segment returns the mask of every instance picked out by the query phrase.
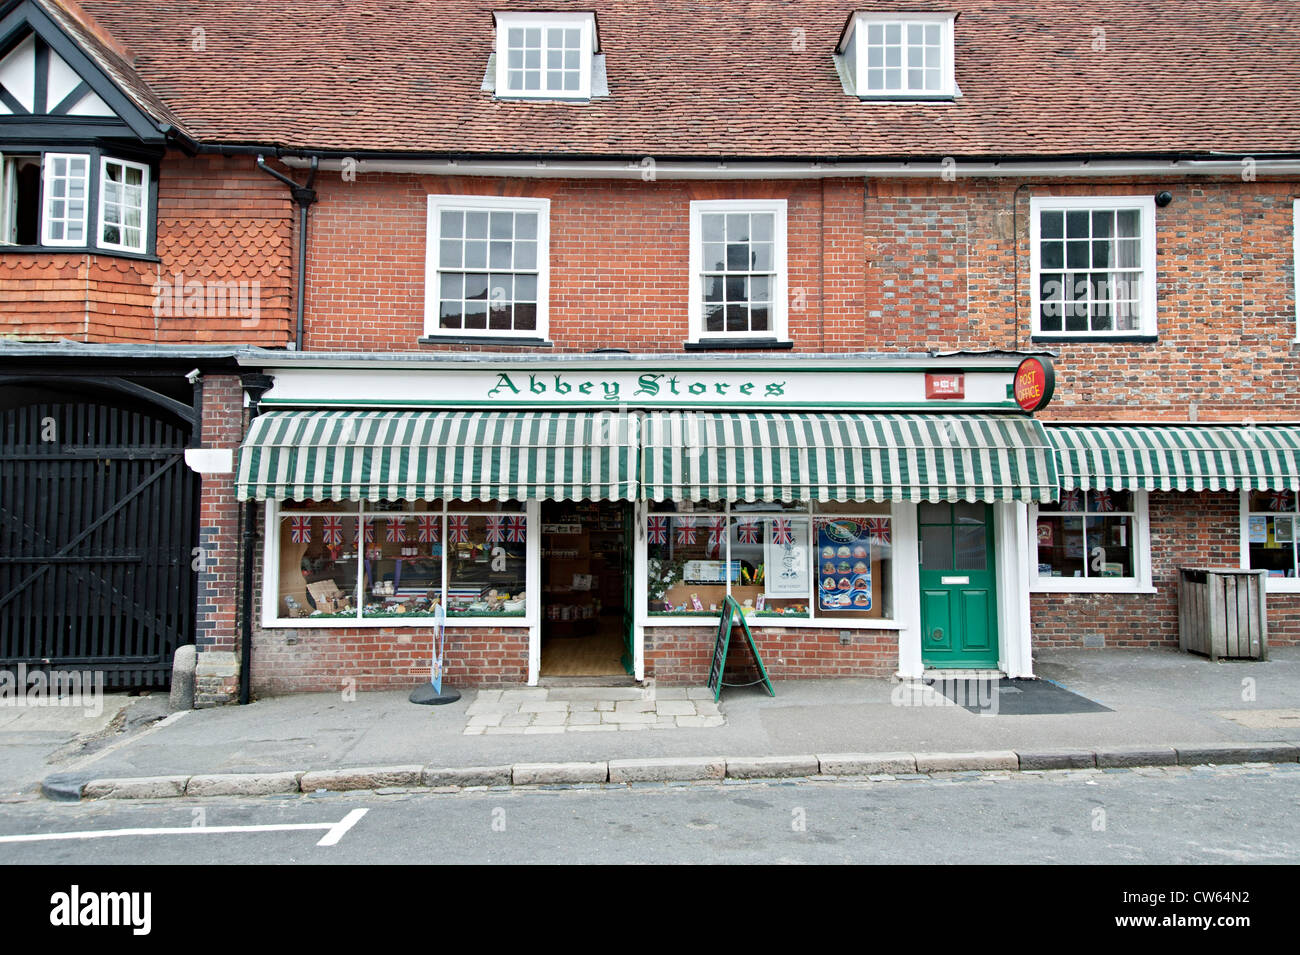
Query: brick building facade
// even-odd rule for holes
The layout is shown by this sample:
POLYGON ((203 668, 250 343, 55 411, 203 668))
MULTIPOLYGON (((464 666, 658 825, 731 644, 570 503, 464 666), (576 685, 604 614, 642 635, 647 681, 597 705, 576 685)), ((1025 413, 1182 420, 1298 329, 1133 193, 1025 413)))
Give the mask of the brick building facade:
POLYGON ((1258 0, 1253 23, 1216 37, 1246 75, 1230 108, 1205 92, 1226 82, 1213 63, 1179 55, 1219 28, 1212 4, 1184 4, 1173 26, 1157 10, 1114 13, 1110 54, 1088 15, 1026 0, 976 3, 956 19, 939 4, 766 4, 715 19, 680 3, 628 4, 569 5, 535 28, 526 2, 441 4, 438 28, 415 36, 382 8, 337 11, 337 27, 368 37, 366 63, 314 35, 309 7, 291 2, 274 35, 249 2, 198 15, 182 5, 30 0, 5 5, 15 25, 0 47, 0 85, 8 92, 0 152, 47 171, 68 154, 106 164, 84 180, 92 201, 138 174, 148 236, 126 251, 112 209, 87 208, 82 249, 12 240, 0 253, 5 409, 51 399, 29 379, 58 372, 57 391, 104 379, 191 408, 199 702, 213 704, 248 693, 409 686, 428 672, 435 604, 449 610, 447 680, 486 687, 581 675, 692 683, 706 674, 720 606, 738 600, 773 677, 922 675, 928 669, 990 669, 1030 677, 1035 647, 1177 646, 1177 568, 1206 565, 1267 568, 1269 641, 1300 641, 1296 261, 1295 39, 1284 3, 1258 0), (73 132, 22 97, 30 36, 88 82, 109 112, 73 132), (526 55, 534 27, 565 64, 545 97, 502 65, 526 55), (1011 393, 1022 358, 1055 364, 1053 400, 1028 418, 1011 393), (916 37, 917 77, 874 76, 870 48, 889 49, 892 35, 916 37), (1063 120, 1083 90, 1093 125, 1080 143, 1063 120), (771 73, 729 40, 742 16, 771 73), (307 60, 290 65, 254 56, 298 40, 307 60), (711 85, 724 72, 746 105, 743 115, 711 85), (1030 60, 1041 87, 1037 99, 1014 93, 1030 60), (212 300, 256 288, 255 313, 212 300), (1084 441, 1104 442, 1108 454, 1066 451, 1084 441), (650 55, 667 28, 673 57, 650 55), (319 79, 348 69, 345 92, 319 79))

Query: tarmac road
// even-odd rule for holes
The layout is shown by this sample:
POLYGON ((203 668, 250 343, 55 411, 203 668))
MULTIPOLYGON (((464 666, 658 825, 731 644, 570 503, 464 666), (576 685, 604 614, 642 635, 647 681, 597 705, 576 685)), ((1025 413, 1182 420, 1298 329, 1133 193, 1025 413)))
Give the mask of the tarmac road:
POLYGON ((336 794, 277 798, 86 802, 71 805, 32 801, 0 806, 0 863, 124 864, 467 863, 1006 863, 1295 863, 1300 861, 1300 764, 1251 766, 967 774, 878 781, 844 780, 563 788, 336 794), (104 838, 12 842, 7 838, 146 827, 173 831, 104 838), (317 845, 334 832, 337 844, 317 845), (225 827, 272 827, 246 832, 225 827))

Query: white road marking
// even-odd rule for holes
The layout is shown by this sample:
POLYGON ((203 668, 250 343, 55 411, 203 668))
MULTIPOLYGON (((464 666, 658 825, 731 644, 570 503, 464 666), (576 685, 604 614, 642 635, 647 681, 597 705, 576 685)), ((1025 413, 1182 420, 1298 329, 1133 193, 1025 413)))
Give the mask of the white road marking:
POLYGON ((353 810, 337 823, 272 824, 252 825, 169 827, 148 827, 102 830, 10 835, 0 835, 0 843, 23 843, 49 841, 82 840, 136 836, 243 833, 286 831, 326 830, 317 846, 334 846, 369 811, 363 808, 353 810))
POLYGON ((369 811, 364 808, 359 808, 351 811, 328 831, 324 837, 318 842, 316 846, 335 846, 349 830, 369 811))

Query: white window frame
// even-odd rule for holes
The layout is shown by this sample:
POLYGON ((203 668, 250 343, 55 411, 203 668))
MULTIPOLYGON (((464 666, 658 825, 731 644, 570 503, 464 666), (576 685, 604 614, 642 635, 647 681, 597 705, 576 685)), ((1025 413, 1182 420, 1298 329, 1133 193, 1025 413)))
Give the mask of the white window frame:
MULTIPOLYGON (((92 156, 88 153, 67 153, 47 152, 42 155, 42 165, 41 230, 41 245, 54 248, 65 247, 85 248, 91 245, 89 233, 90 223, 92 156), (70 240, 66 238, 58 240, 51 239, 50 231, 52 220, 50 214, 50 204, 53 200, 51 181, 53 177, 54 161, 58 159, 83 160, 86 169, 85 184, 81 222, 83 238, 79 240, 70 240)), ((76 221, 65 217, 61 221, 66 223, 76 221)))
MULTIPOLYGON (((383 520, 386 515, 419 516, 414 512, 382 512, 362 507, 350 513, 341 511, 282 511, 278 501, 267 501, 265 511, 263 562, 261 578, 262 628, 293 628, 297 629, 342 627, 355 628, 433 628, 436 620, 432 615, 407 619, 400 617, 364 617, 364 598, 351 617, 323 619, 280 617, 279 572, 280 548, 279 520, 284 517, 299 516, 321 517, 332 516, 350 517, 360 521, 365 518, 383 520)), ((537 625, 541 594, 537 583, 540 564, 540 526, 538 501, 526 501, 524 511, 499 512, 506 516, 524 515, 526 519, 525 616, 446 616, 448 627, 493 627, 509 629, 525 629, 537 625)), ((440 536, 444 552, 442 562, 442 593, 446 595, 449 569, 446 553, 446 517, 458 515, 480 517, 498 513, 460 508, 451 509, 449 501, 442 501, 440 510, 425 512, 442 515, 443 521, 440 536)), ((358 583, 361 579, 364 546, 359 549, 356 571, 358 583)), ((358 523, 358 536, 364 533, 358 523)))
MULTIPOLYGON (((1244 569, 1250 569, 1249 537, 1250 491, 1241 491, 1239 499, 1240 567, 1244 569)), ((1278 578, 1265 575, 1266 593, 1300 593, 1300 577, 1292 578, 1278 578)), ((1296 527, 1300 530, 1300 512, 1293 510, 1291 513, 1296 521, 1296 527)), ((1287 512, 1253 512, 1257 514, 1267 513, 1271 516, 1283 515, 1287 512)), ((1300 494, 1292 492, 1299 506, 1300 504, 1300 494)))
MULTIPOLYGON (((915 505, 891 503, 889 513, 854 512, 832 513, 818 511, 816 504, 810 502, 798 510, 779 510, 775 503, 771 509, 761 509, 761 505, 745 505, 746 510, 733 510, 733 504, 728 502, 722 511, 678 512, 655 512, 646 507, 639 509, 641 527, 636 536, 635 566, 637 570, 634 585, 638 610, 637 625, 641 627, 717 627, 717 615, 649 613, 648 588, 649 541, 645 529, 648 518, 658 516, 668 517, 695 516, 697 520, 720 516, 727 521, 727 547, 722 558, 725 567, 731 561, 730 541, 731 522, 739 517, 754 520, 793 519, 807 522, 807 534, 803 541, 809 552, 810 585, 808 595, 809 615, 805 617, 763 616, 748 617, 751 627, 834 630, 900 630, 903 616, 899 602, 900 584, 897 566, 891 571, 888 597, 893 616, 871 619, 819 616, 816 604, 817 561, 813 556, 816 522, 820 518, 889 517, 895 549, 901 509, 915 505)), ((891 560, 898 561, 896 548, 891 555, 891 560)))
POLYGON ((593 13, 560 13, 498 12, 494 13, 496 27, 495 54, 495 94, 497 98, 514 99, 563 99, 586 100, 591 98, 592 65, 595 43, 595 22, 593 13), (546 47, 544 42, 541 48, 543 57, 541 68, 543 88, 533 91, 511 88, 508 84, 509 75, 508 60, 508 31, 512 28, 523 29, 536 28, 544 31, 549 28, 570 29, 576 27, 580 29, 579 90, 552 90, 545 87, 547 68, 545 61, 546 47))
POLYGON ((787 231, 788 201, 784 199, 770 200, 695 200, 690 202, 688 309, 691 342, 755 339, 774 339, 781 343, 788 342, 788 283, 789 277, 787 231), (702 215, 720 213, 774 213, 773 244, 773 265, 774 271, 771 328, 765 332, 743 331, 708 331, 704 329, 702 215))
MULTIPOLYGON (((850 35, 844 40, 844 48, 852 42, 855 61, 852 65, 856 96, 866 100, 882 99, 897 100, 953 99, 956 95, 954 40, 955 28, 955 15, 951 13, 855 13, 850 35), (908 25, 927 25, 939 24, 941 29, 940 46, 941 56, 940 69, 940 89, 936 91, 914 90, 904 86, 897 90, 871 90, 867 89, 868 53, 868 27, 875 25, 900 25, 905 36, 908 25)), ((909 67, 904 62, 899 68, 905 78, 909 67)))
MULTIPOLYGON (((131 252, 141 254, 147 252, 149 240, 150 171, 147 165, 109 156, 101 156, 97 222, 96 226, 98 247, 105 250, 131 252), (107 172, 109 164, 119 165, 125 170, 129 168, 139 170, 142 175, 142 196, 140 242, 138 246, 106 242, 103 237, 106 225, 105 218, 107 172)), ((125 232, 125 225, 120 227, 125 232)))
POLYGON ((428 195, 424 329, 425 337, 490 338, 549 339, 549 233, 550 199, 453 195, 428 195), (442 211, 504 211, 534 213, 538 214, 537 259, 537 326, 534 330, 468 329, 441 329, 440 324, 440 225, 442 211))
MULTIPOLYGON (((1060 512, 1051 505, 1032 504, 1029 508, 1027 555, 1029 570, 1030 592, 1038 593, 1157 593, 1153 580, 1149 510, 1149 494, 1145 491, 1136 490, 1131 492, 1133 496, 1133 545, 1135 577, 1093 577, 1073 578, 1039 577, 1038 572, 1037 522, 1040 511, 1056 514, 1060 512)), ((1089 511, 1075 512, 1079 517, 1086 517, 1089 511)))
MULTIPOLYGON (((1155 337, 1158 332, 1157 307, 1157 236, 1154 196, 1116 196, 1030 197, 1030 271, 1033 337, 1086 340, 1155 337), (1137 330, 1069 331, 1043 330, 1041 326, 1041 213, 1045 211, 1067 211, 1080 209, 1095 211, 1124 211, 1137 209, 1141 213, 1142 271, 1141 325, 1137 330)), ((1070 269, 1055 270, 1066 272, 1070 269)))

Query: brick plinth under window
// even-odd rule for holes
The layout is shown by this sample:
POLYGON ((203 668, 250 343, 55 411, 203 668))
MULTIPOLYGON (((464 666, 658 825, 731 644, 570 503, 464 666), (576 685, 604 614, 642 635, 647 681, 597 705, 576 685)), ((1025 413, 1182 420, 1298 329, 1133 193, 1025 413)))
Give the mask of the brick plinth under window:
MULTIPOLYGON (((766 670, 773 680, 806 678, 869 677, 888 678, 898 670, 898 632, 891 630, 850 630, 847 643, 841 642, 841 631, 837 629, 757 629, 753 631, 766 670)), ((654 627, 646 629, 645 654, 647 678, 654 678, 659 685, 702 685, 708 678, 718 629, 711 627, 654 627)), ((749 682, 757 678, 757 669, 741 632, 738 627, 732 634, 724 680, 730 683, 749 682)))

